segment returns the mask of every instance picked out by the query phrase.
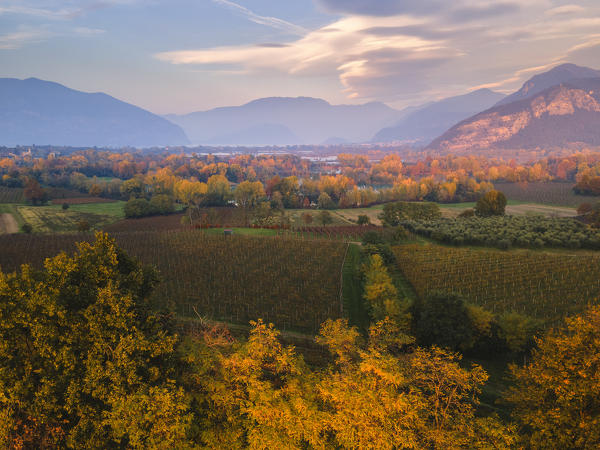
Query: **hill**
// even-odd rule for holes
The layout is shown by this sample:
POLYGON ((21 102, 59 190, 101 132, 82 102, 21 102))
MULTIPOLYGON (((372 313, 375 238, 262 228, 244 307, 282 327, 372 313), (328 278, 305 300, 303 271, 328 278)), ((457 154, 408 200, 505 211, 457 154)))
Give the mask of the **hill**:
POLYGON ((116 99, 104 93, 87 93, 71 89, 57 83, 31 78, 23 80, 3 77, 0 81, 0 145, 24 145, 109 146, 113 147, 132 146, 140 147, 178 145, 187 144, 188 140, 182 129, 161 117, 143 109, 116 99))
POLYGON ((459 123, 431 143, 429 149, 438 151, 463 152, 478 149, 500 148, 519 149, 552 148, 562 147, 574 144, 600 145, 600 77, 589 79, 574 79, 569 82, 551 87, 523 100, 503 105, 496 106, 459 123))
POLYGON ((524 83, 521 89, 499 101, 495 106, 503 105, 529 98, 551 87, 574 80, 600 77, 600 71, 585 67, 574 65, 576 64, 564 64, 555 67, 549 71, 536 75, 524 83))
POLYGON ((373 142, 383 142, 402 141, 425 145, 438 136, 453 125, 467 118, 492 106, 500 99, 505 97, 501 94, 487 89, 480 89, 467 94, 444 99, 433 103, 409 114, 393 126, 382 129, 372 138, 373 142))
POLYGON ((181 115, 168 115, 164 117, 183 128, 193 144, 228 145, 249 144, 241 138, 251 137, 254 145, 269 145, 320 144, 326 142, 367 142, 378 130, 399 120, 403 113, 378 102, 374 102, 361 105, 332 105, 321 99, 305 97, 272 97, 255 100, 240 106, 223 107, 181 115))

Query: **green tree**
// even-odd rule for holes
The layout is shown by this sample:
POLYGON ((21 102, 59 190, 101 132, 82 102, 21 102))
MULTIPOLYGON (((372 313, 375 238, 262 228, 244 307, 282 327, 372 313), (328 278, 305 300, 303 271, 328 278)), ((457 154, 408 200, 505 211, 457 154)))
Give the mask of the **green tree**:
POLYGON ((332 223, 333 222, 333 218, 330 212, 326 210, 323 210, 319 212, 319 219, 322 225, 327 225, 332 223))
POLYGON ((513 312, 503 313, 498 319, 499 336, 504 342, 506 346, 511 352, 520 353, 528 350, 535 346, 534 336, 542 329, 540 322, 529 317, 513 312))
POLYGON ((398 226, 402 221, 409 220, 434 220, 441 217, 441 211, 438 205, 434 203, 424 202, 397 202, 384 204, 383 212, 378 216, 385 226, 394 227, 398 226))
POLYGON ((533 351, 529 364, 522 367, 510 366, 515 385, 507 392, 506 399, 513 407, 513 417, 522 428, 523 445, 528 448, 585 449, 600 448, 600 342, 600 306, 593 306, 583 315, 566 319, 566 325, 550 332, 541 339, 537 340, 538 348, 533 351))
POLYGON ((25 265, 19 274, 0 274, 0 411, 1 441, 32 448, 64 447, 83 448, 145 447, 148 443, 167 442, 176 447, 184 444, 185 427, 189 420, 181 393, 172 384, 175 374, 173 353, 176 340, 150 310, 148 297, 157 279, 153 270, 142 267, 119 250, 106 234, 97 233, 95 243, 80 243, 74 256, 62 254, 46 261, 44 270, 38 273, 25 265))
POLYGON ((138 218, 142 217, 149 216, 155 213, 155 210, 149 201, 143 198, 131 198, 124 206, 124 211, 125 217, 130 218, 138 218))
POLYGON ((175 212, 175 207, 174 202, 172 197, 166 194, 157 194, 152 196, 150 200, 150 204, 152 213, 157 214, 169 214, 175 212))
POLYGON ((326 192, 323 192, 319 195, 317 203, 319 209, 334 209, 336 205, 332 199, 326 192))
POLYGON ((501 192, 496 190, 490 190, 479 199, 475 207, 475 214, 482 217, 493 216, 501 216, 505 214, 505 209, 507 202, 505 195, 501 192))
POLYGON ((453 350, 469 348, 473 341, 473 329, 469 312, 463 298, 458 294, 439 292, 432 292, 423 299, 417 299, 412 306, 413 330, 418 343, 423 346, 437 346, 453 350))
POLYGON ((369 225, 371 222, 369 216, 365 215, 359 215, 357 219, 357 224, 360 225, 369 225))

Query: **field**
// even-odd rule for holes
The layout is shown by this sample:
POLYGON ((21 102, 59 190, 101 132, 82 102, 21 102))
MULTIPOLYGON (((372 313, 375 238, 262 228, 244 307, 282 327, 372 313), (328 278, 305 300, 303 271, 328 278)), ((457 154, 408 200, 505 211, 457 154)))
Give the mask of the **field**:
POLYGON ((495 188, 503 192, 509 200, 555 206, 566 206, 574 208, 585 202, 594 202, 599 200, 599 197, 576 195, 572 190, 574 183, 553 182, 547 183, 494 183, 495 188))
MULTIPOLYGON (((509 199, 506 208, 506 214, 511 215, 541 215, 549 217, 572 217, 577 215, 576 207, 557 206, 545 204, 530 203, 509 199)), ((473 209, 476 205, 475 201, 466 203, 446 204, 439 204, 443 217, 448 218, 456 218, 462 212, 468 209, 473 209)))
POLYGON ((99 229, 106 225, 114 222, 123 217, 123 202, 113 202, 109 203, 87 204, 72 205, 68 210, 62 210, 61 206, 57 205, 45 206, 18 206, 17 211, 24 221, 32 226, 34 232, 42 233, 63 232, 69 232, 76 231, 79 223, 82 221, 87 221, 92 229, 99 229))
POLYGON ((493 312, 516 311, 554 323, 566 315, 581 312, 588 303, 596 301, 600 294, 600 255, 583 253, 577 254, 518 251, 507 252, 464 248, 450 248, 434 245, 414 245, 394 247, 398 266, 420 297, 434 290, 462 293, 470 302, 478 304, 493 312))
MULTIPOLYGON (((145 263, 156 265, 163 280, 155 292, 153 300, 157 306, 166 306, 181 316, 196 317, 196 311, 202 316, 234 323, 247 324, 249 320, 260 318, 275 323, 279 329, 315 333, 326 318, 336 318, 341 316, 341 275, 347 244, 334 241, 290 239, 279 237, 221 236, 208 234, 200 230, 176 232, 143 232, 114 234, 118 244, 145 263)), ((5 271, 13 271, 23 263, 30 262, 39 267, 45 257, 53 256, 62 250, 73 251, 76 241, 91 240, 91 234, 20 235, 0 236, 0 266, 5 271)))
POLYGON ((182 219, 185 215, 180 213, 161 216, 155 216, 136 219, 124 219, 104 226, 103 229, 108 232, 122 232, 145 231, 171 231, 189 229, 189 226, 182 225, 182 219))
POLYGON ((341 209, 333 211, 336 215, 347 221, 354 222, 354 224, 357 220, 359 215, 364 215, 368 216, 372 224, 377 225, 381 225, 381 221, 377 216, 382 213, 383 209, 383 205, 377 205, 371 207, 365 208, 361 208, 341 209))

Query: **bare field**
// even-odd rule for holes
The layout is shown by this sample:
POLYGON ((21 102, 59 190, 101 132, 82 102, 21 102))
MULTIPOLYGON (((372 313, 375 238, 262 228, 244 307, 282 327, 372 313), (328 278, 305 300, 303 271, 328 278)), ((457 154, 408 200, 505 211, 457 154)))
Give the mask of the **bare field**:
POLYGON ((0 216, 0 235, 5 233, 9 234, 13 233, 17 233, 19 230, 17 222, 12 214, 6 213, 2 213, 0 216))

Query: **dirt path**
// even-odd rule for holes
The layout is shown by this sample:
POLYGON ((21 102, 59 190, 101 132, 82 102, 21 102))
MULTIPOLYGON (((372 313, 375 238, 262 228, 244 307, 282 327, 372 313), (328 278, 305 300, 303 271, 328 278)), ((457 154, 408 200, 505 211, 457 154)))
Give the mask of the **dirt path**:
POLYGON ((0 216, 0 234, 5 233, 18 233, 18 225, 12 214, 6 213, 2 213, 0 216))

